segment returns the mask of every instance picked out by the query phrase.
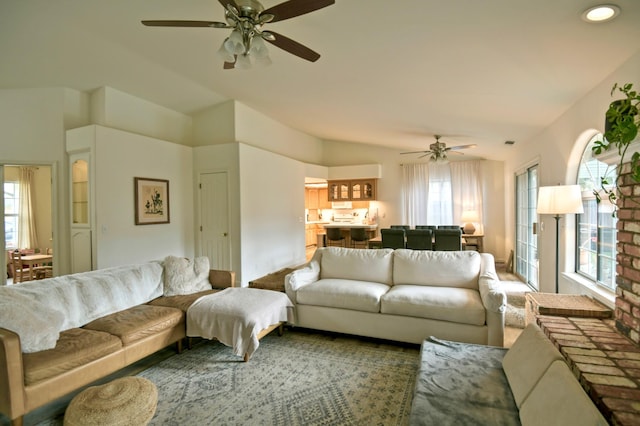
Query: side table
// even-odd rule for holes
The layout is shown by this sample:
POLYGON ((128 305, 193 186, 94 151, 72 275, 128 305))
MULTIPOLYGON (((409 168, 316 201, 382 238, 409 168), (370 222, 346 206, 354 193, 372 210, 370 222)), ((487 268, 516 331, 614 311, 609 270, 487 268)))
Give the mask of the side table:
POLYGON ((612 310, 607 307, 598 301, 588 296, 583 295, 545 293, 527 292, 525 295, 525 325, 536 321, 536 316, 541 315, 554 316, 581 317, 605 319, 612 317, 612 310))

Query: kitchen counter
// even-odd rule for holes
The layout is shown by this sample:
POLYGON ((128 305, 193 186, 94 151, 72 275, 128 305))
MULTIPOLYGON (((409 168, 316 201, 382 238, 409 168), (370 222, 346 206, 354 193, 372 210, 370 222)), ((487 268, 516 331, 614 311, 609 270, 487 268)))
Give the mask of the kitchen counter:
POLYGON ((335 222, 331 222, 329 223, 325 223, 323 226, 326 228, 330 227, 333 228, 342 228, 346 229, 355 228, 363 228, 372 230, 376 230, 378 226, 377 224, 369 224, 355 223, 335 222))

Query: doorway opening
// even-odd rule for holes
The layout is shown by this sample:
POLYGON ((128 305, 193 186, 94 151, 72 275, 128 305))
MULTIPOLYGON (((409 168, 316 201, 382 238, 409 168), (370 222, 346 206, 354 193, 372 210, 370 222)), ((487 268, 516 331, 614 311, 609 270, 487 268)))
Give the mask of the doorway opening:
POLYGON ((4 261, 0 267, 2 277, 0 285, 10 284, 37 277, 35 272, 39 272, 38 276, 53 276, 53 267, 54 237, 53 222, 53 200, 52 191, 53 185, 52 166, 45 164, 12 164, 0 164, 0 177, 4 190, 3 202, 0 203, 3 220, 0 228, 4 236, 2 247, 4 261), (25 266, 29 273, 26 278, 17 278, 11 255, 16 250, 26 257, 38 254, 52 256, 36 264, 34 259, 28 257, 25 266), (36 270, 36 266, 50 266, 36 270))

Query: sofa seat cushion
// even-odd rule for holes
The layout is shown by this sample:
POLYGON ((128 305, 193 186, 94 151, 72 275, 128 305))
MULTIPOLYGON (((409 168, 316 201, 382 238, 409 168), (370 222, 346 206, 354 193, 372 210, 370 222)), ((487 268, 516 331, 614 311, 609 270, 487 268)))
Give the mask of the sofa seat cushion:
POLYGON ((148 303, 149 305, 158 306, 170 307, 179 309, 185 313, 192 304, 198 299, 203 296, 215 293, 222 290, 217 289, 212 290, 208 290, 186 295, 167 296, 163 296, 159 297, 148 303))
POLYGON ((339 279, 322 279, 316 282, 300 288, 297 293, 297 304, 321 306, 369 312, 380 312, 380 298, 388 291, 390 287, 384 284, 362 281, 339 279))
POLYGON ((464 288, 430 287, 419 285, 395 285, 387 293, 382 296, 381 307, 381 313, 418 317, 460 323, 476 325, 484 325, 486 314, 480 295, 478 291, 464 288))
POLYGON ((55 348, 33 353, 23 354, 24 375, 25 385, 31 385, 38 382, 61 374, 122 349, 122 341, 111 334, 99 331, 74 328, 61 332, 55 348))
POLYGON ((148 336, 154 335, 164 330, 171 328, 184 321, 184 313, 179 309, 167 307, 146 305, 139 305, 132 308, 103 317, 91 322, 84 327, 86 329, 106 332, 118 337, 125 346, 148 336))
POLYGON ((481 255, 474 251, 437 251, 399 249, 395 251, 393 265, 393 281, 395 285, 404 284, 431 286, 454 287, 473 289, 477 290, 481 264, 481 255))

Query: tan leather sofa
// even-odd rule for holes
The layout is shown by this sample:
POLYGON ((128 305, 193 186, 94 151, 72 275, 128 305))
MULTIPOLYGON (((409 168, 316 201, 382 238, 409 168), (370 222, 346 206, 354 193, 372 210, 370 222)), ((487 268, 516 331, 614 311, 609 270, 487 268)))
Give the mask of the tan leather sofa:
MULTIPOLYGON (((198 297, 235 285, 235 274, 230 271, 210 270, 208 279, 214 289, 187 295, 165 296, 156 297, 146 302, 96 319, 86 324, 61 331, 54 348, 24 354, 19 334, 0 326, 0 412, 11 419, 12 425, 21 425, 25 414, 123 368, 176 342, 178 353, 182 348, 182 343, 185 336, 186 310, 198 297)), ((43 286, 52 285, 66 277, 59 277, 36 282, 43 286)), ((71 276, 77 281, 92 276, 90 272, 71 276)))

